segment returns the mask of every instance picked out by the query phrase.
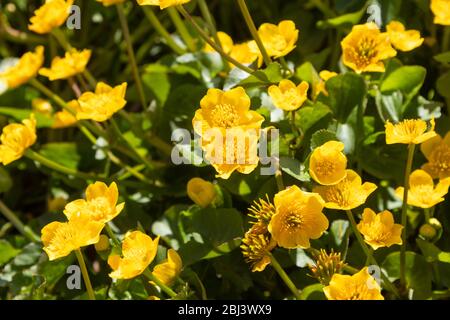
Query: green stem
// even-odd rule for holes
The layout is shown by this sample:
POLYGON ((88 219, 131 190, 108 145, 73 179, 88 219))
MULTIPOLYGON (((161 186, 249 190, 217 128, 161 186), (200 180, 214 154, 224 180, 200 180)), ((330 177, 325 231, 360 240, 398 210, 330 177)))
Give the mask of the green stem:
POLYGON ((252 36, 256 42, 263 57, 263 59, 267 67, 271 62, 271 60, 266 50, 262 41, 259 36, 258 32, 251 16, 247 6, 245 0, 237 0, 239 6, 245 21, 252 35, 252 36))
POLYGON ((81 249, 76 249, 75 252, 77 258, 81 269, 82 274, 85 284, 89 300, 96 300, 95 296, 88 273, 83 255, 81 249))
POLYGON ((190 52, 194 52, 196 51, 196 47, 194 41, 185 25, 183 21, 174 7, 168 7, 166 10, 175 26, 178 32, 185 43, 190 52))
POLYGON ((31 241, 34 242, 39 242, 41 241, 38 235, 36 235, 32 229, 27 226, 25 226, 12 210, 9 209, 4 202, 0 200, 0 211, 11 223, 19 232, 31 241))
POLYGON ((275 177, 277 185, 278 191, 283 191, 285 189, 282 176, 282 172, 280 168, 279 167, 275 173, 275 177))
POLYGON ((145 6, 140 7, 143 9, 144 13, 149 21, 158 33, 160 36, 164 38, 167 44, 173 51, 179 55, 185 54, 185 50, 178 46, 169 33, 165 28, 160 22, 153 10, 149 7, 145 6))
POLYGON ((128 149, 144 164, 150 169, 153 169, 153 165, 142 155, 137 151, 135 149, 130 143, 124 136, 121 131, 117 123, 114 119, 115 118, 111 118, 110 121, 115 132, 119 139, 123 140, 125 143, 128 149))
MULTIPOLYGON (((59 96, 49 89, 44 85, 36 79, 31 79, 29 82, 30 84, 45 95, 52 100, 63 109, 64 109, 76 117, 76 111, 69 107, 65 101, 59 96)), ((100 128, 86 121, 78 121, 77 124, 83 132, 94 145, 96 142, 96 138, 92 136, 89 130, 94 132, 100 136, 105 137, 105 135, 100 128)))
POLYGON ((406 262, 407 228, 407 214, 409 182, 409 177, 411 172, 413 159, 415 148, 415 144, 408 144, 408 153, 405 171, 404 180, 404 189, 402 209, 401 218, 401 223, 403 227, 402 234, 402 242, 400 254, 400 284, 404 287, 406 287, 406 262))
POLYGON ((126 43, 127 50, 131 65, 132 69, 133 77, 134 77, 138 93, 143 108, 147 108, 146 98, 141 80, 136 62, 135 56, 131 40, 127 21, 125 16, 123 4, 119 3, 116 6, 123 33, 124 39, 126 43))
POLYGON ((146 269, 143 273, 149 280, 154 282, 158 287, 172 298, 175 298, 177 295, 177 293, 160 281, 150 270, 146 269))
POLYGON ((259 79, 266 82, 268 80, 265 79, 257 73, 253 73, 257 70, 252 70, 252 69, 242 64, 230 56, 226 53, 213 41, 210 38, 182 6, 177 6, 177 8, 181 13, 193 26, 201 37, 206 42, 215 50, 225 59, 240 69, 250 74, 253 74, 259 79))
MULTIPOLYGON (((346 213, 353 231, 362 249, 366 256, 368 261, 372 264, 379 266, 377 262, 373 256, 372 252, 365 242, 362 236, 357 227, 357 225, 352 212, 351 210, 346 210, 346 213)), ((397 290, 394 286, 389 280, 383 272, 381 272, 381 275, 383 282, 386 286, 388 290, 392 292, 398 297, 399 297, 398 291, 397 290)))
MULTIPOLYGON (((131 175, 135 177, 142 182, 147 183, 149 183, 148 182, 145 176, 143 175, 137 170, 123 163, 119 158, 115 156, 112 152, 108 151, 107 153, 110 160, 117 165, 123 168, 127 171, 127 176, 124 175, 118 178, 118 180, 122 180, 126 179, 130 175, 131 175)), ((145 167, 145 165, 142 166, 145 167)))
POLYGON ((35 152, 29 149, 25 152, 25 156, 30 159, 36 161, 45 166, 49 168, 68 175, 71 175, 78 178, 86 180, 103 180, 99 177, 95 176, 82 172, 77 171, 76 169, 68 168, 45 157, 40 154, 35 152))
MULTIPOLYGON (((198 3, 203 16, 207 23, 209 28, 210 29, 213 36, 213 38, 216 44, 223 50, 223 47, 218 36, 217 29, 215 23, 208 7, 205 0, 198 0, 198 3)), ((229 71, 229 65, 223 56, 222 58, 224 65, 226 71, 229 71)))
POLYGON ((108 222, 107 224, 106 222, 105 227, 105 228, 108 234, 113 241, 116 246, 120 246, 120 242, 115 234, 112 230, 108 222))
POLYGON ((272 265, 288 288, 289 288, 297 300, 303 300, 301 296, 301 292, 295 285, 289 277, 276 259, 273 255, 269 253, 272 265))

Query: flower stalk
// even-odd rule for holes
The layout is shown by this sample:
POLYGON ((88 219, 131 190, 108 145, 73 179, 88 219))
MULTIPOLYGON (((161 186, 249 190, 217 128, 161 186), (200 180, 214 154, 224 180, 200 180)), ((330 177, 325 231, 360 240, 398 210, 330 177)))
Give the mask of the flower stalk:
POLYGON ((263 81, 267 81, 257 73, 253 73, 257 70, 252 70, 252 69, 242 64, 227 54, 213 41, 210 38, 182 6, 178 6, 177 8, 180 12, 193 26, 201 37, 206 42, 215 50, 225 59, 240 69, 250 74, 254 74, 258 78, 263 81))
POLYGON ((153 10, 147 6, 142 6, 143 11, 149 21, 161 37, 164 38, 167 44, 176 54, 181 55, 185 53, 185 50, 178 46, 169 33, 166 29, 160 22, 153 10))
POLYGON ((154 282, 158 287, 172 298, 175 298, 177 295, 177 293, 160 281, 150 270, 146 269, 143 273, 149 280, 154 282))
POLYGON ((124 39, 126 43, 127 50, 132 70, 133 76, 135 80, 138 93, 142 107, 145 108, 147 107, 147 103, 146 98, 141 79, 139 73, 132 44, 130 35, 127 21, 125 16, 124 9, 123 5, 120 3, 116 5, 119 18, 123 33, 124 39))
POLYGON ((241 11, 247 25, 252 35, 252 36, 256 42, 259 49, 263 57, 263 59, 267 67, 271 62, 271 60, 267 52, 261 39, 258 34, 258 32, 251 16, 247 6, 245 0, 237 0, 241 11))
POLYGON ((79 250, 75 250, 75 253, 82 273, 83 279, 85 283, 86 288, 89 300, 96 300, 94 292, 92 286, 89 276, 86 266, 85 262, 81 249, 77 249, 79 250))
POLYGON ((286 273, 274 256, 270 253, 268 253, 270 257, 272 266, 277 272, 283 281, 286 285, 291 291, 297 300, 304 300, 301 295, 301 291, 297 288, 290 278, 286 273))
POLYGON ((169 7, 166 9, 168 13, 178 32, 188 48, 191 52, 195 52, 196 51, 196 47, 194 41, 185 25, 183 21, 174 7, 169 7))
POLYGON ((404 188, 402 208, 401 219, 401 224, 403 225, 402 240, 402 244, 400 254, 400 283, 404 288, 406 285, 406 249, 407 241, 406 237, 407 233, 407 214, 409 182, 409 178, 411 171, 415 148, 415 144, 412 143, 408 145, 408 153, 405 171, 404 180, 404 188))
POLYGON ((30 241, 35 242, 40 242, 40 240, 39 236, 35 234, 33 230, 27 226, 24 225, 14 212, 7 207, 5 203, 1 200, 0 201, 0 211, 22 235, 29 239, 30 241))

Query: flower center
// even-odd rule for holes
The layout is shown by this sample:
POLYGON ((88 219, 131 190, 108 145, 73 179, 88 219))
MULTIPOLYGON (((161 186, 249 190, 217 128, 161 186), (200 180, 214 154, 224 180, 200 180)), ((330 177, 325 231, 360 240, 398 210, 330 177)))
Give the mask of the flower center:
POLYGON ((407 119, 397 125, 398 131, 400 135, 412 137, 416 137, 422 134, 426 129, 426 125, 425 127, 420 125, 421 121, 413 119, 407 119))
POLYGON ((334 162, 326 160, 318 162, 315 169, 316 173, 322 176, 329 175, 333 174, 336 168, 336 164, 334 162))
POLYGON ((227 128, 235 126, 239 124, 239 116, 235 107, 235 106, 228 104, 218 104, 212 111, 210 116, 213 126, 227 128))
POLYGON ((441 144, 434 150, 433 151, 430 157, 430 161, 433 167, 439 171, 445 171, 450 169, 450 149, 447 145, 443 144, 441 144))
POLYGON ((286 41, 282 34, 274 34, 272 38, 272 45, 275 50, 280 51, 284 50, 286 47, 286 41))
POLYGON ((302 215, 297 212, 292 212, 291 210, 285 220, 285 224, 288 229, 296 229, 302 226, 303 222, 303 218, 302 215))

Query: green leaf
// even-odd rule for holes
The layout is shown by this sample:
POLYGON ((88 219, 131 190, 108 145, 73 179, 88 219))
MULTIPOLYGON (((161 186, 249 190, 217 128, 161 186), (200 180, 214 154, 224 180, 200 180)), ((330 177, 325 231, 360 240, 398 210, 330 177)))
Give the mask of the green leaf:
POLYGON ((344 253, 348 244, 349 227, 349 223, 347 220, 343 220, 339 219, 340 220, 336 220, 331 223, 330 232, 332 238, 335 245, 339 250, 337 250, 344 253))
POLYGON ((53 261, 46 260, 46 261, 39 265, 39 274, 45 278, 46 286, 51 287, 55 285, 66 273, 67 267, 73 264, 75 260, 75 254, 71 254, 66 257, 53 261))
POLYGON ((301 162, 296 159, 288 157, 280 157, 279 163, 282 170, 291 176, 300 181, 310 181, 310 177, 308 172, 305 167, 301 162))
POLYGON ((382 119, 389 120, 394 122, 398 122, 402 119, 403 109, 403 96, 400 91, 395 91, 388 95, 384 95, 379 92, 378 91, 375 100, 377 109, 382 119))
POLYGON ((282 80, 283 78, 281 71, 281 65, 278 63, 272 63, 265 69, 259 70, 255 72, 244 80, 240 82, 240 85, 246 88, 251 87, 263 85, 276 84, 282 80))
MULTIPOLYGON (((406 252, 406 280, 408 288, 412 289, 412 299, 417 300, 428 299, 431 295, 432 272, 430 264, 428 264, 423 256, 410 251, 406 252)), ((393 281, 400 278, 400 267, 399 263, 400 259, 400 252, 393 252, 386 257, 382 265, 382 267, 387 273, 389 280, 393 281)))
POLYGON ((350 27, 357 24, 362 18, 366 11, 367 5, 363 6, 361 10, 352 13, 348 13, 343 15, 318 22, 317 25, 320 28, 329 28, 346 27, 350 27))
POLYGON ((21 250, 14 248, 8 241, 1 239, 0 240, 0 266, 2 266, 3 265, 16 256, 21 252, 21 250))
POLYGON ((339 140, 336 135, 336 133, 326 129, 322 129, 317 131, 312 135, 311 140, 310 146, 311 150, 313 150, 318 147, 329 141, 339 141, 339 140))
POLYGON ((428 262, 432 262, 439 261, 445 263, 450 263, 450 252, 445 252, 441 250, 436 246, 433 244, 420 238, 416 240, 417 244, 428 262))
POLYGON ((320 80, 319 74, 317 72, 313 65, 309 62, 305 62, 296 69, 296 75, 300 80, 305 81, 312 85, 319 82, 320 80))
POLYGON ((305 287, 302 291, 301 295, 302 299, 307 300, 326 300, 325 294, 323 292, 323 285, 319 283, 317 283, 305 287))
MULTIPOLYGON (((9 107, 0 107, 0 114, 14 118, 18 122, 29 118, 31 113, 32 113, 32 110, 26 109, 20 109, 9 107)), ((52 118, 39 113, 34 112, 34 115, 36 120, 36 124, 37 128, 40 128, 51 127, 53 123, 54 122, 52 118)))
POLYGON ((326 82, 326 87, 329 94, 329 98, 330 106, 338 120, 343 123, 346 121, 353 109, 362 104, 366 93, 366 86, 363 78, 357 74, 351 73, 348 73, 339 75, 330 79, 326 82))
POLYGON ((192 214, 190 227, 193 232, 197 232, 202 236, 204 240, 208 241, 216 246, 220 245, 236 238, 242 237, 244 232, 242 214, 234 209, 212 209, 209 208, 196 211, 192 214))
POLYGON ((297 112, 297 125, 299 125, 302 131, 305 133, 321 120, 332 113, 329 107, 319 102, 312 106, 307 106, 300 108, 297 112))
POLYGON ((40 153, 45 157, 55 162, 65 166, 69 168, 76 169, 81 158, 77 151, 77 147, 75 143, 65 142, 57 142, 53 143, 49 143, 42 146, 40 153))
POLYGON ((34 264, 38 259, 42 253, 42 247, 39 245, 35 243, 28 243, 22 250, 14 259, 14 262, 13 260, 15 266, 28 266, 34 264))
POLYGON ((450 85, 450 71, 449 71, 438 78, 436 85, 437 90, 442 97, 450 98, 450 89, 449 91, 450 85))
POLYGON ((432 57, 437 61, 446 64, 450 63, 450 51, 446 51, 448 52, 441 53, 432 57))
POLYGON ((399 90, 408 96, 412 96, 416 95, 419 91, 425 79, 426 73, 426 69, 421 66, 402 66, 391 73, 384 79, 382 83, 380 88, 382 93, 390 93, 399 90))
POLYGON ((154 96, 158 102, 161 107, 165 103, 169 94, 171 87, 168 74, 168 68, 165 66, 157 64, 152 64, 145 67, 145 73, 142 77, 143 82, 146 89, 150 91, 154 96))

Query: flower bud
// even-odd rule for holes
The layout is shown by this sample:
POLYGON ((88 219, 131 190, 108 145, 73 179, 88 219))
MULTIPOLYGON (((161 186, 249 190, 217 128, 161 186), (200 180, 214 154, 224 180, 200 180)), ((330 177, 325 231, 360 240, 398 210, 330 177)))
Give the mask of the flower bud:
POLYGON ((109 238, 105 235, 101 234, 103 235, 100 235, 99 241, 95 244, 95 248, 97 252, 99 252, 107 250, 109 247, 109 238))
POLYGON ((431 242, 435 242, 440 239, 440 238, 442 234, 442 226, 440 222, 436 218, 432 218, 428 220, 428 222, 422 225, 419 230, 419 235, 424 239, 431 242))
POLYGON ((200 206, 204 208, 208 206, 213 203, 216 198, 217 194, 214 185, 210 182, 197 177, 190 180, 187 185, 187 193, 190 199, 195 203, 200 206))

